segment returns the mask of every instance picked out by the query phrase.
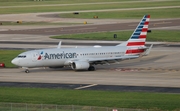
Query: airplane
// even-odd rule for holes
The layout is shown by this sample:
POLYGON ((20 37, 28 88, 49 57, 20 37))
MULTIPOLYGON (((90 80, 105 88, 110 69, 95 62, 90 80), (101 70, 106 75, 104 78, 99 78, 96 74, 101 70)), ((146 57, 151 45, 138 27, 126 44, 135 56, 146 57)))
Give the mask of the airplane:
POLYGON ((149 23, 150 19, 150 15, 144 15, 144 16, 128 40, 122 43, 115 46, 101 46, 97 45, 89 47, 85 47, 65 48, 61 48, 61 40, 59 43, 57 47, 58 48, 43 49, 27 51, 20 54, 15 58, 11 61, 11 63, 17 66, 24 68, 26 73, 29 73, 29 68, 42 67, 56 68, 61 67, 69 66, 74 70, 85 70, 94 71, 95 69, 94 65, 101 64, 119 63, 122 60, 139 58, 139 57, 148 55, 153 45, 153 43, 150 47, 146 47, 145 45, 148 28, 149 23))

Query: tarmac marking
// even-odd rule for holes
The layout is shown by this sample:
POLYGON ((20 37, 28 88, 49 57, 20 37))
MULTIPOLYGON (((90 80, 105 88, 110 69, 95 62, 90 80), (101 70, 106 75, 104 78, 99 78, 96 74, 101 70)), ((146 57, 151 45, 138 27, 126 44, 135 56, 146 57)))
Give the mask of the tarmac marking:
POLYGON ((93 84, 89 85, 76 88, 74 89, 78 89, 76 90, 87 88, 92 87, 98 85, 96 84, 93 84))
POLYGON ((130 26, 137 26, 137 24, 130 24, 132 25, 127 25, 130 26))
POLYGON ((175 72, 179 72, 180 70, 178 69, 172 69, 158 68, 117 68, 113 69, 110 69, 110 71, 166 71, 175 72))
POLYGON ((98 28, 96 27, 86 27, 88 28, 84 28, 72 29, 65 29, 60 31, 74 31, 81 30, 79 31, 83 30, 96 29, 98 28))
POLYGON ((168 24, 173 22, 166 22, 162 21, 164 22, 154 23, 155 24, 168 24))
POLYGON ((18 40, 23 38, 13 38, 11 39, 13 40, 17 40, 18 39, 18 40))
POLYGON ((48 30, 46 31, 45 29, 45 32, 56 32, 56 30, 48 30))

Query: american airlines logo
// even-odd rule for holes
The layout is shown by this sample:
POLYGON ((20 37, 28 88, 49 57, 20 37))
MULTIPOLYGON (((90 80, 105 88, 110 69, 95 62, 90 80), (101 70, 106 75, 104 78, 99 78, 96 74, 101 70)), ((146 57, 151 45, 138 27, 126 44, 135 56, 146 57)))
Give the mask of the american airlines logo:
POLYGON ((63 53, 49 53, 51 54, 45 53, 44 58, 45 59, 63 59, 76 58, 77 56, 77 54, 75 53, 65 53, 63 50, 63 53))

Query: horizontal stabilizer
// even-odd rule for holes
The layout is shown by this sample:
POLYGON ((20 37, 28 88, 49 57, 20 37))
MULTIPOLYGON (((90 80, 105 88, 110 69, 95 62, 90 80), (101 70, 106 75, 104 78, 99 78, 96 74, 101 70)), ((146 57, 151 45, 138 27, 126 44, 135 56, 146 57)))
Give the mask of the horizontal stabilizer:
POLYGON ((153 44, 151 44, 151 45, 146 51, 143 55, 144 56, 150 55, 149 54, 153 46, 153 44))
POLYGON ((59 50, 61 47, 61 41, 60 41, 57 47, 59 50))

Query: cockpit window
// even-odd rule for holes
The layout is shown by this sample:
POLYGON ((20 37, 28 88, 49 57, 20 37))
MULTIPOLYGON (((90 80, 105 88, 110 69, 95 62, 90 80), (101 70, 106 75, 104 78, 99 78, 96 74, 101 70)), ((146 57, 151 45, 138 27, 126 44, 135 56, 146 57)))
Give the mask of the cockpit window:
POLYGON ((16 57, 21 58, 26 58, 26 55, 19 55, 16 57))

